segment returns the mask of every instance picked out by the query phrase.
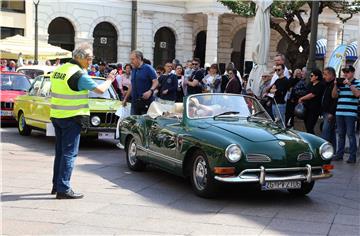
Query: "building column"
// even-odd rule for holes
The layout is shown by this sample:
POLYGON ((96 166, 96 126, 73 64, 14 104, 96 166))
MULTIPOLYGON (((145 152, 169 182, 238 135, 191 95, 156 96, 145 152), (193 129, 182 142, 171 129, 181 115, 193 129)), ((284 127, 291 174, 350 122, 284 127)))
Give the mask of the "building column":
POLYGON ((246 34, 245 41, 246 39, 245 46, 245 56, 244 60, 247 61, 253 61, 252 56, 252 50, 253 44, 256 39, 256 38, 254 35, 254 21, 255 17, 250 17, 252 18, 247 18, 246 30, 246 34))
POLYGON ((328 24, 327 33, 327 43, 325 59, 324 63, 325 67, 328 63, 330 59, 332 53, 337 45, 338 38, 339 26, 338 24, 328 24))
POLYGON ((218 24, 219 14, 217 13, 207 13, 207 27, 206 44, 205 63, 210 63, 208 64, 217 63, 218 45, 218 24))

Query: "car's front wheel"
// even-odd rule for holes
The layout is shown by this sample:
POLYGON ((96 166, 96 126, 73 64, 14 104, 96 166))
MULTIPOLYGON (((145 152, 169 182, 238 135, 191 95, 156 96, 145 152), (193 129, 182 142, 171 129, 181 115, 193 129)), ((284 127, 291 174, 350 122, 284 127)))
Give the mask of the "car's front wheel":
POLYGON ((314 181, 313 181, 309 183, 307 182, 302 182, 301 184, 301 188, 299 189, 288 189, 288 192, 291 194, 298 196, 302 196, 306 195, 311 192, 314 186, 314 181))
POLYGON ((28 136, 30 135, 32 130, 31 127, 26 124, 24 113, 21 110, 18 115, 17 125, 19 134, 23 136, 28 136))
POLYGON ((126 148, 126 158, 127 164, 129 168, 130 169, 134 171, 140 171, 144 170, 146 166, 144 162, 138 159, 137 154, 137 147, 136 142, 134 137, 131 137, 127 143, 126 148))
POLYGON ((209 165, 206 155, 202 152, 200 151, 196 151, 193 156, 192 162, 191 175, 191 183, 194 191, 198 196, 208 198, 215 196, 217 192, 217 184, 215 179, 214 178, 210 168, 209 165))

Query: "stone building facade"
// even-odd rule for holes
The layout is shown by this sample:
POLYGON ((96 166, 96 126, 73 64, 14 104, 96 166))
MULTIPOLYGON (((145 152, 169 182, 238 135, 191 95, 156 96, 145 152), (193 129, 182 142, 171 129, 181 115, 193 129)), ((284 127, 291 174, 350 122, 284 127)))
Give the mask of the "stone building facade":
MULTIPOLYGON (((176 58, 183 62, 195 56, 201 58, 204 63, 226 63, 233 61, 242 72, 251 60, 253 42, 256 41, 256 31, 253 27, 254 18, 245 18, 233 14, 224 6, 215 0, 173 1, 162 1, 138 0, 136 13, 137 23, 137 48, 144 52, 144 56, 152 61, 154 65, 161 64, 166 60, 176 58)), ((52 44, 71 50, 81 42, 88 42, 94 45, 95 56, 99 59, 111 62, 127 62, 131 50, 132 30, 132 2, 128 0, 85 1, 65 0, 41 0, 39 7, 39 39, 47 41, 52 44)), ((320 16, 319 23, 318 38, 323 43, 317 47, 325 53, 317 55, 322 64, 327 63, 332 52, 342 40, 345 44, 352 44, 356 46, 357 41, 360 37, 359 32, 360 26, 359 15, 355 16, 343 26, 332 12, 326 10, 320 16)), ((282 37, 275 31, 271 29, 271 37, 269 59, 269 67, 272 63, 271 58, 284 48, 282 37)))

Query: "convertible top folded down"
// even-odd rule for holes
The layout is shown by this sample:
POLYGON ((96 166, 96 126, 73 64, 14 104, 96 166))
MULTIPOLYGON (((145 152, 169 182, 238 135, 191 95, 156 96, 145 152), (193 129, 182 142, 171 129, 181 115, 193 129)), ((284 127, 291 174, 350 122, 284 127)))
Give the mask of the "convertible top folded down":
POLYGON ((147 115, 148 115, 152 118, 155 118, 159 116, 173 116, 182 117, 183 113, 183 103, 164 103, 155 101, 153 102, 152 102, 148 110, 147 115))

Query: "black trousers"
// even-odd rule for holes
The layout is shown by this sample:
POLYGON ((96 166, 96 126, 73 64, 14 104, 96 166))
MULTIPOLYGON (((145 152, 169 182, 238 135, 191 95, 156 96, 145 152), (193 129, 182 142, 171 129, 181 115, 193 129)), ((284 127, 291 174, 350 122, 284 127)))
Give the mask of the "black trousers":
POLYGON ((306 115, 304 119, 305 126, 307 134, 308 133, 315 134, 314 129, 318 120, 320 114, 319 113, 312 110, 310 111, 311 110, 307 111, 306 115))
POLYGON ((294 125, 294 111, 295 107, 297 104, 297 103, 290 100, 288 100, 286 106, 285 121, 285 125, 288 127, 293 127, 294 125))

